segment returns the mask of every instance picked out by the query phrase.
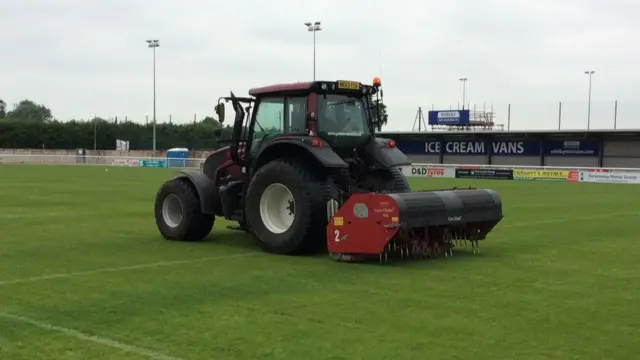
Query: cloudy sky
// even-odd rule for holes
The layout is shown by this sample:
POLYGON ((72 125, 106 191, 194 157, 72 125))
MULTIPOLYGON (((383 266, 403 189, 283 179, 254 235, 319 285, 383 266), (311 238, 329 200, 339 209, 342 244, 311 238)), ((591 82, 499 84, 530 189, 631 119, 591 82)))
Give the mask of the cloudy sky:
POLYGON ((594 69, 591 124, 593 128, 613 128, 614 100, 618 100, 617 127, 640 127, 633 115, 640 110, 640 93, 636 90, 640 77, 640 22, 636 19, 640 6, 637 0, 394 0, 328 0, 309 2, 281 0, 210 0, 159 1, 155 0, 23 0, 2 2, 0 14, 2 54, 0 58, 0 96, 10 105, 27 98, 50 107, 57 119, 125 116, 136 121, 144 121, 145 114, 152 114, 152 50, 146 47, 145 39, 158 38, 161 44, 157 51, 157 120, 180 122, 211 115, 215 99, 231 91, 244 95, 250 87, 281 82, 305 81, 312 78, 313 42, 303 23, 307 21, 322 21, 322 31, 317 33, 317 78, 322 79, 350 79, 368 82, 376 75, 381 75, 391 119, 387 130, 411 130, 419 105, 425 110, 456 108, 463 98, 460 77, 467 77, 467 101, 478 110, 494 108, 498 123, 508 124, 508 106, 511 102, 511 129, 557 128, 559 100, 564 102, 562 128, 586 128, 588 89, 587 69, 594 69))

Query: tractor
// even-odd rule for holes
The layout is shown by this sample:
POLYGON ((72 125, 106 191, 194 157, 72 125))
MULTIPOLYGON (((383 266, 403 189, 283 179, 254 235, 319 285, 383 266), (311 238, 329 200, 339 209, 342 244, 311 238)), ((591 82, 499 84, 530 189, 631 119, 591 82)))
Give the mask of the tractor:
POLYGON ((398 149, 394 140, 375 136, 382 118, 380 105, 383 99, 380 79, 376 77, 371 85, 353 81, 316 81, 274 85, 249 89, 249 97, 228 96, 219 98, 214 110, 221 124, 225 119, 225 103, 232 105, 235 115, 229 144, 209 154, 200 170, 180 170, 176 177, 165 182, 157 192, 155 203, 155 218, 158 229, 166 240, 199 241, 207 237, 212 230, 216 216, 239 223, 234 228, 251 234, 264 252, 287 255, 328 252, 333 259, 341 261, 359 261, 374 258, 386 261, 391 257, 412 258, 451 256, 455 241, 469 241, 475 253, 479 251, 478 245, 503 217, 501 197, 494 191, 487 189, 452 189, 428 191, 412 191, 402 169, 412 166, 410 159, 398 149))

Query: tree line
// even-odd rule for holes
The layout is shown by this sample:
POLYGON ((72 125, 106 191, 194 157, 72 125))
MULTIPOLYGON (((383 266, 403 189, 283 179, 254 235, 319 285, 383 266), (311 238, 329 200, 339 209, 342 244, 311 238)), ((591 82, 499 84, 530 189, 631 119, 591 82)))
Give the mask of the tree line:
MULTIPOLYGON (((30 100, 24 100, 14 106, 14 110, 8 111, 5 102, 0 99, 0 148, 31 148, 64 149, 84 148, 89 149, 116 149, 116 140, 129 141, 129 150, 147 150, 153 148, 153 125, 136 123, 129 121, 108 120, 98 117, 88 120, 59 121, 54 119, 50 109, 43 105, 37 104, 30 100)), ((228 139, 232 135, 230 126, 223 127, 218 121, 211 117, 206 117, 198 121, 184 124, 156 123, 156 149, 165 150, 175 147, 184 147, 194 150, 202 150, 219 148, 219 139, 228 139)))
MULTIPOLYGON (((116 148, 116 140, 129 141, 129 150, 147 150, 153 148, 153 125, 136 123, 129 121, 107 120, 99 117, 89 120, 58 121, 53 117, 50 109, 45 106, 29 100, 24 100, 14 105, 13 109, 8 112, 6 103, 0 98, 0 148, 28 148, 69 149, 80 148, 105 150, 116 148)), ((222 139, 230 139, 232 130, 230 126, 223 126, 213 117, 208 116, 198 121, 182 124, 156 123, 156 150, 165 150, 176 147, 185 147, 191 150, 209 150, 218 148, 222 139)), ((382 124, 387 122, 386 106, 382 105, 382 124)))

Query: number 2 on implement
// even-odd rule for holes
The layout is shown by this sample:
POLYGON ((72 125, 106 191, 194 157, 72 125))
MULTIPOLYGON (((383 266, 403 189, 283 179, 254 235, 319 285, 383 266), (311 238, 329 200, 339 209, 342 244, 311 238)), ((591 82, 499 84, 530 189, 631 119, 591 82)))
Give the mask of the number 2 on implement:
POLYGON ((339 230, 335 229, 337 230, 334 230, 334 234, 335 236, 334 241, 337 242, 335 243, 340 242, 340 237, 339 239, 340 234, 339 230))

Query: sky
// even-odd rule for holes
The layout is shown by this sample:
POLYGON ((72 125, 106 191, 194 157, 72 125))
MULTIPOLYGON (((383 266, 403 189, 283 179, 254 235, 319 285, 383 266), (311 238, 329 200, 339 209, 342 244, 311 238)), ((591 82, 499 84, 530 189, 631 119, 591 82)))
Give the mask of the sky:
POLYGON ((318 80, 346 79, 370 83, 375 75, 381 77, 390 120, 384 131, 412 131, 419 106, 424 110, 457 108, 463 99, 463 84, 458 78, 467 77, 465 99, 471 109, 494 111, 496 122, 512 130, 558 128, 558 103, 563 101, 561 129, 587 129, 589 78, 583 71, 593 69, 590 128, 612 129, 615 121, 617 128, 640 128, 640 94, 636 89, 640 79, 640 24, 637 20, 640 4, 637 0, 421 0, 328 0, 309 2, 278 0, 207 0, 158 1, 154 0, 7 0, 0 2, 0 97, 10 106, 26 98, 49 107, 58 120, 119 117, 143 123, 153 112, 153 50, 147 47, 146 39, 159 39, 160 47, 156 49, 156 105, 158 122, 186 122, 212 115, 217 98, 230 93, 246 95, 250 87, 286 82, 307 81, 313 78, 313 34, 303 25, 307 21, 321 21, 322 30, 316 33, 316 76, 318 80))

